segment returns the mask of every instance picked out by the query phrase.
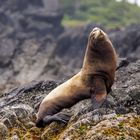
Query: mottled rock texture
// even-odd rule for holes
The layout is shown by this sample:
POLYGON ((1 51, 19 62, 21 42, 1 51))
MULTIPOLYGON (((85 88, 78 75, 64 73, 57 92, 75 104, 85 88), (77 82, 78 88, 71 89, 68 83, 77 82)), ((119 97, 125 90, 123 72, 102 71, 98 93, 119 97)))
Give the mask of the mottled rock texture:
POLYGON ((131 63, 127 66, 120 69, 116 73, 116 80, 111 92, 108 96, 108 103, 107 108, 102 108, 98 110, 92 110, 91 100, 85 100, 78 103, 70 109, 64 109, 61 113, 68 113, 71 117, 67 125, 54 122, 42 130, 35 127, 36 114, 39 104, 42 100, 50 91, 70 77, 80 69, 82 64, 87 42, 89 32, 91 31, 93 27, 98 26, 94 23, 73 28, 69 28, 63 27, 61 23, 63 16, 60 6, 55 0, 0 0, 0 140, 22 140, 38 140, 42 139, 47 140, 72 140, 95 139, 114 140, 116 139, 139 140, 140 136, 140 73, 140 25, 134 25, 111 31, 99 26, 108 33, 118 53, 121 57, 127 57, 131 63), (51 3, 55 1, 55 6, 51 3))
POLYGON ((0 99, 0 116, 1 128, 0 128, 3 132, 0 136, 4 139, 12 138, 19 139, 33 139, 37 140, 42 139, 46 140, 46 139, 50 140, 54 139, 61 140, 95 140, 101 139, 106 140, 114 140, 118 139, 135 140, 139 140, 140 134, 140 97, 140 60, 129 64, 128 66, 120 68, 116 73, 116 80, 113 86, 112 91, 108 96, 108 103, 107 107, 94 110, 92 108, 91 99, 84 100, 78 103, 69 109, 64 109, 59 113, 65 113, 71 116, 68 124, 54 122, 47 126, 43 129, 39 129, 35 127, 36 112, 37 112, 39 104, 44 97, 53 89, 60 84, 54 81, 42 81, 29 83, 25 85, 15 88, 9 92, 2 95, 0 99))
POLYGON ((60 6, 58 0, 19 0, 4 0, 0 0, 0 65, 0 95, 4 90, 5 92, 9 89, 18 85, 33 81, 34 80, 62 80, 67 78, 75 73, 80 69, 82 64, 87 43, 88 35, 93 27, 97 26, 101 28, 106 31, 109 35, 120 57, 127 57, 131 60, 135 60, 140 58, 140 46, 139 48, 140 40, 140 25, 135 25, 111 31, 106 29, 105 28, 94 23, 81 26, 73 28, 69 28, 63 27, 61 23, 63 18, 63 14, 60 6))

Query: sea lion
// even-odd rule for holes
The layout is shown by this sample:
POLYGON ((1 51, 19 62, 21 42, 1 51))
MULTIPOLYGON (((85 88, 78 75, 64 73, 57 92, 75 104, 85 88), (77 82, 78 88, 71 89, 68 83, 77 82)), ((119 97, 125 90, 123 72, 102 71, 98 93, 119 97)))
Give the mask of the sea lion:
POLYGON ((53 121, 60 121, 64 122, 68 119, 66 115, 57 115, 58 112, 65 108, 68 108, 72 106, 81 100, 89 98, 91 98, 92 102, 95 107, 100 107, 100 106, 106 98, 107 95, 110 91, 114 81, 115 73, 117 62, 117 60, 116 53, 110 40, 106 33, 104 32, 100 29, 96 27, 91 32, 89 36, 88 41, 87 47, 85 55, 82 69, 77 74, 67 81, 57 87, 48 94, 43 100, 40 105, 37 115, 36 127, 43 127, 48 124, 49 124, 53 121))

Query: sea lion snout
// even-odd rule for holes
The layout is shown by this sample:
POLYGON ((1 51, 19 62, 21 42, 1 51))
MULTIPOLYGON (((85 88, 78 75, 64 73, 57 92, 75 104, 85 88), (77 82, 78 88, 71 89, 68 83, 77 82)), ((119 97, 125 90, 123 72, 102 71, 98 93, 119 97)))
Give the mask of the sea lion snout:
POLYGON ((106 35, 105 34, 100 28, 97 27, 93 28, 93 30, 91 32, 89 37, 92 39, 95 39, 102 38, 106 35))

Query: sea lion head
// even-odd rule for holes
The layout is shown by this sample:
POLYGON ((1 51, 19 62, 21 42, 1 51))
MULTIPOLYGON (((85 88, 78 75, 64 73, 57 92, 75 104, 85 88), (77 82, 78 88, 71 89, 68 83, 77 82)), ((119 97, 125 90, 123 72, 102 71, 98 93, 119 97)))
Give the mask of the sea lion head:
POLYGON ((116 60, 116 54, 112 44, 108 36, 104 31, 97 27, 93 29, 90 34, 88 40, 87 48, 85 56, 83 65, 83 69, 88 71, 88 72, 92 73, 98 70, 102 70, 104 69, 106 70, 112 68, 115 70, 116 60))
POLYGON ((100 49, 99 47, 102 47, 101 51, 104 47, 111 46, 113 46, 108 36, 104 31, 99 28, 95 27, 91 32, 88 39, 88 46, 92 48, 93 48, 93 49, 98 47, 100 49))

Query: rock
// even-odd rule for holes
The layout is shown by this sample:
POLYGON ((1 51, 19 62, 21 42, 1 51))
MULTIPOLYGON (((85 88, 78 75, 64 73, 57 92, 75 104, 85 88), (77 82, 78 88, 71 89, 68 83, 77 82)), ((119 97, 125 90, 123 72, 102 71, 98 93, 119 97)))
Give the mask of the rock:
POLYGON ((139 58, 140 58, 138 54, 140 51, 140 40, 139 42, 140 34, 140 25, 132 25, 125 28, 122 28, 122 29, 115 32, 110 33, 110 36, 112 40, 114 45, 121 57, 127 57, 131 60, 135 60, 139 58))
POLYGON ((12 105, 12 109, 18 117, 18 119, 23 119, 24 117, 24 120, 28 121, 28 117, 32 115, 33 113, 33 107, 32 109, 29 105, 19 104, 21 105, 13 106, 12 105))
MULTIPOLYGON (((117 116, 116 114, 116 118, 114 115, 106 118, 107 119, 103 118, 105 119, 101 121, 98 122, 100 123, 90 125, 85 122, 82 123, 81 121, 80 125, 76 126, 74 126, 74 125, 70 127, 63 133, 62 134, 59 138, 59 140, 64 139, 71 139, 75 140, 80 138, 81 139, 86 140, 90 140, 94 139, 96 140, 100 139, 107 140, 111 139, 113 140, 125 138, 130 139, 138 139, 140 134, 138 131, 139 131, 139 116, 135 116, 135 114, 127 114, 129 115, 121 116, 117 116), (135 127, 134 125, 138 120, 138 123, 135 127)), ((93 121, 89 122, 92 123, 92 122, 93 121)))
POLYGON ((27 114, 30 113, 28 114, 32 113, 33 110, 32 107, 35 107, 36 103, 40 102, 41 99, 53 89, 58 85, 58 83, 54 81, 35 81, 28 84, 26 84, 17 88, 15 88, 9 92, 5 94, 0 98, 1 104, 0 103, 0 108, 7 106, 12 106, 12 110, 16 109, 14 110, 17 111, 18 114, 19 112, 17 109, 17 106, 14 105, 18 103, 18 107, 22 109, 27 111, 27 114), (29 105, 25 105, 26 102, 29 105))
MULTIPOLYGON (((2 92, 13 87, 14 86, 35 80, 43 74, 46 69, 48 62, 56 46, 56 36, 60 35, 64 30, 61 24, 62 18, 63 18, 63 14, 59 5, 55 5, 55 8, 51 9, 46 4, 46 0, 30 0, 32 1, 25 0, 21 0, 21 2, 14 0, 11 4, 11 0, 6 0, 4 3, 0 0, 3 4, 0 5, 0 43, 1 41, 0 50, 0 75, 1 73, 0 81, 1 79, 0 88, 2 92), (53 10, 53 12, 49 12, 48 10, 53 10)), ((47 1, 48 5, 53 5, 52 1, 47 1)))
POLYGON ((14 45, 13 40, 9 39, 1 39, 0 50, 0 67, 3 67, 9 64, 11 60, 15 50, 15 46, 14 45))
POLYGON ((92 104, 90 99, 88 99, 81 101, 70 108, 62 110, 59 114, 64 113, 69 115, 70 119, 67 125, 60 123, 54 122, 47 126, 43 129, 39 129, 35 127, 36 115, 39 105, 43 98, 53 89, 60 84, 54 81, 35 81, 15 88, 7 93, 3 94, 0 99, 0 119, 3 124, 8 128, 12 127, 12 131, 9 132, 11 136, 27 139, 56 139, 60 140, 65 139, 83 139, 87 140, 94 139, 121 139, 125 138, 130 139, 139 139, 139 126, 140 122, 139 117, 139 110, 140 106, 139 97, 139 88, 140 62, 139 60, 135 62, 130 62, 130 64, 119 69, 116 74, 116 79, 111 91, 107 98, 108 100, 108 106, 104 106, 99 109, 93 110, 92 104), (124 87, 124 81, 127 86, 124 87))
POLYGON ((63 14, 57 0, 19 0, 4 0, 6 1, 0 0, 0 51, 0 131, 0 139, 6 139, 7 135, 11 139, 46 139, 50 138, 70 140, 73 139, 110 139, 139 139, 139 130, 140 100, 139 96, 140 82, 140 59, 139 61, 140 45, 140 25, 133 25, 114 31, 107 30, 99 25, 93 24, 88 24, 73 28, 66 28, 61 25, 63 14), (90 99, 81 101, 69 109, 64 109, 59 113, 67 113, 71 116, 70 120, 66 126, 63 124, 53 123, 43 129, 39 129, 35 127, 36 114, 41 101, 50 91, 70 77, 80 69, 82 64, 83 58, 85 51, 89 32, 96 26, 100 27, 105 30, 106 30, 112 40, 115 47, 120 56, 129 57, 125 60, 121 61, 125 65, 117 70, 115 83, 112 88, 112 92, 107 96, 108 104, 107 108, 103 107, 94 111, 90 99), (56 2, 54 6, 54 1, 56 2), (57 78, 58 84, 56 81, 57 78))
POLYGON ((12 128, 13 127, 9 119, 8 118, 4 118, 2 121, 3 124, 8 128, 12 128))
POLYGON ((16 134, 12 136, 11 139, 12 140, 21 140, 19 138, 16 134))
POLYGON ((1 140, 5 140, 7 138, 8 134, 8 130, 6 126, 2 123, 0 123, 0 138, 1 140))
POLYGON ((1 5, 0 6, 0 43, 1 41, 0 50, 0 75, 1 73, 0 82, 0 95, 6 92, 10 89, 16 86, 30 82, 36 80, 58 80, 62 81, 69 78, 81 68, 89 34, 93 27, 97 26, 101 28, 107 32, 111 38, 115 47, 117 51, 121 57, 128 57, 128 60, 133 61, 137 60, 139 57, 140 48, 139 45, 139 29, 140 25, 136 25, 125 27, 119 30, 110 31, 106 29, 100 25, 94 24, 87 24, 72 28, 63 27, 61 23, 63 19, 63 13, 59 4, 59 0, 29 0, 21 0, 20 2, 17 0, 12 1, 8 0, 4 1, 0 0, 1 5))
POLYGON ((57 137, 57 135, 58 135, 65 129, 66 125, 62 124, 58 124, 54 122, 49 126, 49 127, 45 129, 45 130, 41 136, 41 139, 45 140, 46 139, 50 139, 50 140, 57 137))
MULTIPOLYGON (((5 120, 9 121, 9 123, 7 122, 8 127, 7 125, 8 128, 10 123, 11 126, 12 124, 12 127, 17 124, 17 120, 18 120, 16 115, 15 112, 14 112, 7 107, 7 108, 2 109, 2 112, 1 110, 0 114, 4 114, 2 115, 4 120, 7 119, 5 120)), ((6 122, 5 121, 5 123, 6 123, 6 122)))
POLYGON ((29 129, 33 127, 35 127, 35 123, 31 122, 29 122, 25 124, 28 129, 29 127, 29 129))
POLYGON ((33 114, 33 110, 30 106, 26 105, 17 105, 16 107, 14 106, 8 107, 4 107, 0 113, 1 115, 2 113, 2 119, 1 121, 7 126, 5 127, 12 128, 16 126, 17 127, 21 127, 21 123, 24 123, 30 121, 31 117, 32 119, 33 114))

